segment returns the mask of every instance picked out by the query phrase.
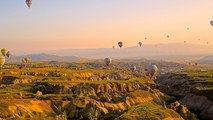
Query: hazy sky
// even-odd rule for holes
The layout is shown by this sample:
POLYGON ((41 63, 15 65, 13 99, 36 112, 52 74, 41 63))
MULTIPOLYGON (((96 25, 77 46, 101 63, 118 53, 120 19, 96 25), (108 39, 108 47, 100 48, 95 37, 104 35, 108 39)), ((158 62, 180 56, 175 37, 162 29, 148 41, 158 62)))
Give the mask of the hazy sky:
POLYGON ((117 42, 121 40, 125 43, 125 47, 134 46, 141 40, 144 44, 169 43, 174 43, 186 41, 189 43, 204 44, 208 41, 213 45, 213 29, 208 22, 213 19, 213 0, 33 0, 33 5, 31 9, 28 9, 25 3, 25 0, 0 0, 0 46, 5 47, 14 51, 26 51, 30 52, 62 49, 85 48, 103 48, 112 47, 113 45, 117 46, 117 42), (170 39, 165 37, 170 34, 170 39), (147 36, 147 40, 143 39, 147 36))

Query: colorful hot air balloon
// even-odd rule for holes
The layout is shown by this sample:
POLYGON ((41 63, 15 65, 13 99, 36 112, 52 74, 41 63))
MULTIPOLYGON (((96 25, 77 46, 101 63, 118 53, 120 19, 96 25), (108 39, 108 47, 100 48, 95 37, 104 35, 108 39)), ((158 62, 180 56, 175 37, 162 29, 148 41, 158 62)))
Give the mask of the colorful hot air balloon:
POLYGON ((30 8, 32 5, 32 0, 26 0, 26 5, 30 8))
POLYGON ((1 70, 5 62, 5 57, 4 56, 0 56, 0 68, 1 70))
POLYGON ((142 46, 142 42, 140 42, 138 43, 140 47, 142 46))
POLYGON ((121 48, 123 47, 123 42, 119 41, 121 42, 118 42, 118 46, 121 48))
POLYGON ((213 20, 211 22, 210 20, 210 24, 212 25, 213 28, 213 20))
POLYGON ((1 52, 3 56, 6 56, 7 52, 7 50, 8 49, 5 48, 1 49, 1 52))
POLYGON ((10 51, 9 50, 6 54, 6 55, 9 59, 10 55, 10 51))
POLYGON ((104 61, 107 66, 109 66, 111 64, 112 60, 109 58, 105 58, 104 61))

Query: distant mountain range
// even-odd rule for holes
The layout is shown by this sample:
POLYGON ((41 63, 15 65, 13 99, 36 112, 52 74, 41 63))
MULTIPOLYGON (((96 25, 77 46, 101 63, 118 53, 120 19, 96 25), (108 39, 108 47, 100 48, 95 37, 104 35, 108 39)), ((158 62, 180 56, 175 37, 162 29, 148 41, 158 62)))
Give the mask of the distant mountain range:
POLYGON ((50 51, 40 54, 34 54, 18 56, 10 56, 12 57, 6 61, 11 62, 20 62, 24 57, 28 57, 33 61, 49 61, 68 62, 72 62, 93 59, 104 59, 105 57, 109 57, 113 59, 122 60, 151 60, 194 60, 199 61, 203 63, 213 63, 213 46, 207 45, 186 44, 182 44, 178 43, 180 44, 166 44, 148 45, 144 45, 141 47, 138 46, 125 48, 115 48, 117 49, 109 48, 85 49, 74 49, 64 50, 50 51))
POLYGON ((43 61, 45 62, 50 61, 65 62, 73 62, 78 61, 85 60, 87 59, 73 56, 59 56, 47 54, 42 53, 44 54, 33 54, 22 56, 12 56, 6 61, 11 62, 21 62, 24 57, 29 57, 30 59, 30 61, 43 61))
POLYGON ((213 56, 207 56, 199 60, 200 63, 213 64, 213 56))
POLYGON ((161 59, 178 60, 198 60, 206 56, 210 56, 213 55, 213 46, 209 45, 205 45, 189 44, 180 43, 174 44, 166 44, 146 45, 142 45, 142 47, 137 46, 133 47, 123 48, 118 48, 114 49, 110 48, 106 48, 88 49, 75 49, 63 50, 49 51, 45 53, 56 55, 65 56, 76 56, 93 59, 102 59, 106 57, 108 57, 116 59, 142 59, 140 58, 148 59, 163 60, 161 59))

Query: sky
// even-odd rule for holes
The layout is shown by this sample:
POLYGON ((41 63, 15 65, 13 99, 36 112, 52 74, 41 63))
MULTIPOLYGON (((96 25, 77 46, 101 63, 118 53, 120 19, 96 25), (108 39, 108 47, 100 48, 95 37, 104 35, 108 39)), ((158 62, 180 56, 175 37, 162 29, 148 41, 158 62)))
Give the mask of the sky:
POLYGON ((183 43, 183 41, 187 41, 187 43, 200 44, 206 44, 207 40, 211 44, 213 44, 213 27, 209 24, 210 20, 213 20, 213 0, 33 0, 33 5, 30 9, 26 7, 25 0, 0 0, 0 46, 17 52, 38 52, 54 50, 67 49, 105 48, 110 48, 113 46, 117 46, 118 41, 124 41, 124 47, 136 46, 139 41, 141 41, 145 44, 178 43, 183 43), (165 37, 169 34, 169 38, 165 37))

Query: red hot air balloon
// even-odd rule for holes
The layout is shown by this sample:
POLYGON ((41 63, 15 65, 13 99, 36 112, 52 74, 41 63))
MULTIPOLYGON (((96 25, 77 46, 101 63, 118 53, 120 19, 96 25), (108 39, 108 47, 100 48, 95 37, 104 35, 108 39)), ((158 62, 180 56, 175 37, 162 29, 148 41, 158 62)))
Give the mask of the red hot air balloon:
POLYGON ((123 47, 123 42, 119 41, 121 42, 118 42, 118 46, 121 48, 123 47))

